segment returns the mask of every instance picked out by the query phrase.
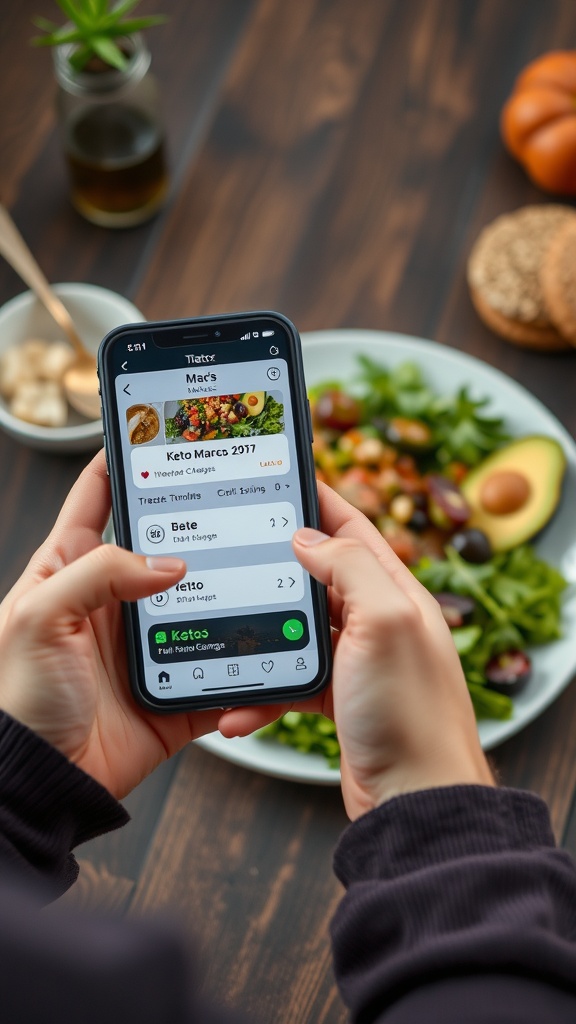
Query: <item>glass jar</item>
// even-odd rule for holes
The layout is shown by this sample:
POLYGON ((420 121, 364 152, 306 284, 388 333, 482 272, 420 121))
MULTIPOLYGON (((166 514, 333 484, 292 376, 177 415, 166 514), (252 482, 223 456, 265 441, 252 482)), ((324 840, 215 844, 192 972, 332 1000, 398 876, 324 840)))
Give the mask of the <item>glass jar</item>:
POLYGON ((123 39, 121 46, 129 61, 125 70, 114 69, 96 60, 80 72, 75 71, 68 59, 73 48, 69 44, 54 49, 55 72, 58 85, 57 110, 71 186, 71 200, 75 208, 89 221, 105 227, 129 227, 142 223, 156 213, 166 198, 168 187, 163 129, 160 117, 156 82, 150 71, 151 56, 140 35, 123 39))

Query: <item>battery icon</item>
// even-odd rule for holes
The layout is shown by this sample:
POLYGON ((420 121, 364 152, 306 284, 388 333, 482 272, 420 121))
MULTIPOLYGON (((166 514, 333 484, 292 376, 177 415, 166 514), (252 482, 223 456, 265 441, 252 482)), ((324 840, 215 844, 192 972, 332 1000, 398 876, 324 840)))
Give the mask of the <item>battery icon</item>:
POLYGON ((262 337, 268 337, 273 336, 275 332, 272 330, 265 330, 267 331, 262 331, 262 337))

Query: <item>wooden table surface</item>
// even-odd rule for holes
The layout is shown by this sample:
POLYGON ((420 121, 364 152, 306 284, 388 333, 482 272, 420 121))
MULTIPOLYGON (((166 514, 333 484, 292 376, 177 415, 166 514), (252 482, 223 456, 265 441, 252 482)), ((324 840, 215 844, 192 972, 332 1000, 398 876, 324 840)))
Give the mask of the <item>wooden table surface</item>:
MULTIPOLYGON (((52 103, 51 54, 29 48, 32 14, 55 17, 51 0, 19 0, 4 11, 0 50, 0 198, 9 208, 51 281, 86 281, 122 292, 151 319, 276 307, 304 330, 351 327, 393 330, 428 338, 481 358, 524 384, 576 435, 575 353, 550 356, 527 353, 496 338, 482 326, 471 307, 465 282, 465 262, 478 230, 495 215, 527 203, 549 201, 505 154, 498 135, 498 112, 521 65, 546 50, 576 46, 576 4, 571 0, 226 0, 144 0, 141 11, 165 11, 170 22, 148 34, 168 129, 172 184, 170 202, 156 219, 137 229, 111 232, 85 223, 70 207, 52 103)), ((207 989, 264 1021, 337 1024, 347 1017, 333 985, 327 928, 341 891, 331 872, 331 852, 345 822, 339 791, 274 780, 237 768, 193 747, 159 770, 125 801, 134 818, 125 830, 82 847, 83 871, 72 900, 137 913, 176 907, 186 926, 200 936, 207 989)), ((19 447, 2 434, 0 441, 1 508, 0 587, 4 594, 44 536, 87 457, 55 457, 19 447)), ((538 720, 494 752, 503 783, 531 788, 549 802, 558 839, 576 854, 576 687, 572 686, 538 720)), ((0 302, 24 290, 14 273, 3 264, 0 268, 0 302)))

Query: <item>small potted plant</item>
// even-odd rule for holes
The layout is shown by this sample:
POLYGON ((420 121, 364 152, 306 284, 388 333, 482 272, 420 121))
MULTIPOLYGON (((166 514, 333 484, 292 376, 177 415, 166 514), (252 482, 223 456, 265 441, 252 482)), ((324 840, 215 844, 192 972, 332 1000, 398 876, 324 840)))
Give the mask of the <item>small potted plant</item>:
POLYGON ((163 16, 128 17, 140 0, 125 0, 114 5, 108 0, 55 0, 69 21, 61 28, 44 18, 35 18, 35 24, 44 34, 32 40, 35 45, 53 47, 55 72, 58 85, 57 109, 65 156, 69 168, 72 204, 86 218, 96 224, 111 227, 126 227, 138 224, 152 216, 164 202, 168 187, 163 126, 160 117, 156 82, 150 71, 151 57, 141 35, 142 30, 165 21, 163 16))

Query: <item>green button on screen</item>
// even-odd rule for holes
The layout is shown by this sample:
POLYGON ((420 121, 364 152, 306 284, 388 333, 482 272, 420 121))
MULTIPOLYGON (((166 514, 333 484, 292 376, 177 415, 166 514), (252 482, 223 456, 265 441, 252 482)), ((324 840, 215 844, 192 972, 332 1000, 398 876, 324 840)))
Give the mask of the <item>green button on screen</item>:
POLYGON ((289 619, 283 624, 282 631, 285 638, 291 641, 298 641, 303 635, 304 631, 304 627, 301 621, 296 619, 289 619))

